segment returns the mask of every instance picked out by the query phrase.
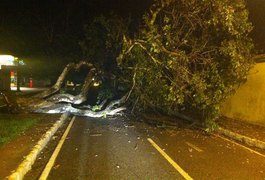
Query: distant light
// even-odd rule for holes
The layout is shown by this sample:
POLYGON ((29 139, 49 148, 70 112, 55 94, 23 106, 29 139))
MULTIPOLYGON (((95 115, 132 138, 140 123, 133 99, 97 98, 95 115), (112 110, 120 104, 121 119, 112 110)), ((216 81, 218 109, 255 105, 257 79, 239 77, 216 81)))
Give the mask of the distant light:
POLYGON ((11 55, 0 55, 0 70, 2 65, 7 66, 14 66, 15 65, 15 61, 17 58, 11 55))
POLYGON ((98 82, 94 82, 93 85, 95 87, 99 86, 101 84, 98 82))
POLYGON ((19 64, 23 66, 27 64, 22 60, 19 60, 19 64))

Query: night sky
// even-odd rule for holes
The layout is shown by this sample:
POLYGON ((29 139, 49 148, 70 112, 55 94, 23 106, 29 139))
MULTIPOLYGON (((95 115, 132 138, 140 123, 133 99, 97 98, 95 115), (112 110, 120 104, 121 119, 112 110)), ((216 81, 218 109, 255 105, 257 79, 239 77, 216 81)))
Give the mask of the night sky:
POLYGON ((248 10, 249 8, 250 14, 250 19, 254 26, 254 28, 251 34, 251 35, 254 40, 257 47, 261 52, 265 53, 265 0, 247 0, 248 10))
POLYGON ((41 41, 46 41, 51 43, 60 37, 59 36, 65 35, 70 38, 75 38, 76 40, 82 38, 83 32, 83 26, 93 19, 93 17, 103 14, 107 14, 111 11, 123 17, 127 17, 130 15, 135 20, 140 20, 143 13, 150 5, 153 0, 100 0, 25 0, 1 0, 0 5, 0 53, 8 53, 15 54, 18 56, 28 56, 32 53, 37 53, 43 44, 41 41))
MULTIPOLYGON (((0 53, 6 53, 13 54, 24 57, 39 56, 48 53, 47 47, 59 49, 63 52, 68 50, 62 46, 58 45, 58 41, 62 44, 69 44, 74 51, 78 51, 78 41, 83 37, 83 26, 89 22, 92 18, 101 14, 106 14, 112 11, 121 16, 128 17, 130 14, 134 21, 140 21, 141 17, 146 9, 150 6, 153 0, 1 0, 0 5, 0 53), (69 39, 64 43, 62 43, 62 38, 63 36, 69 39)), ((248 5, 250 12, 250 18, 254 25, 254 29, 252 35, 258 48, 265 51, 265 0, 248 0, 248 5)))

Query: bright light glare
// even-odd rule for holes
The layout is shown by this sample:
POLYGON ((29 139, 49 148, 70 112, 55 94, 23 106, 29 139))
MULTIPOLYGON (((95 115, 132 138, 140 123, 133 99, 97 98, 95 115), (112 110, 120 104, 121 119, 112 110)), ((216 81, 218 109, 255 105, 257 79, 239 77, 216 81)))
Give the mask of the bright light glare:
POLYGON ((11 66, 15 65, 14 62, 16 58, 14 56, 8 55, 0 55, 0 70, 2 65, 9 66, 11 66))
POLYGON ((101 84, 98 82, 94 82, 93 85, 95 87, 99 86, 101 84))

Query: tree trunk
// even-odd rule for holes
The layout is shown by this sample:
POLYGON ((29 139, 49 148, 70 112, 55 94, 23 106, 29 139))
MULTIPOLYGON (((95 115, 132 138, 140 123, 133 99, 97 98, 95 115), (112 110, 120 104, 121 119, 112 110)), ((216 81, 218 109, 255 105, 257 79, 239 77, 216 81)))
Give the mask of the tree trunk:
POLYGON ((86 101, 87 101, 87 96, 89 89, 91 86, 94 80, 95 74, 95 69, 91 69, 86 78, 84 82, 83 86, 79 95, 75 96, 74 96, 70 94, 57 94, 53 96, 46 100, 53 102, 54 103, 66 102, 67 103, 76 104, 74 105, 80 104, 86 101))
MULTIPOLYGON (((38 106, 36 106, 34 112, 41 113, 55 114, 56 113, 63 113, 68 112, 74 115, 80 116, 95 117, 99 118, 100 117, 104 117, 108 115, 115 115, 122 111, 123 111, 127 108, 123 107, 114 108, 116 107, 114 106, 118 106, 125 102, 124 101, 126 96, 125 96, 120 99, 113 101, 107 105, 107 106, 104 110, 100 109, 100 111, 94 111, 90 109, 81 109, 74 107, 69 103, 60 103, 56 104, 51 102, 47 102, 43 103, 38 106)), ((103 101, 102 105, 101 103, 101 109, 103 105, 103 104, 107 101, 103 101)))
POLYGON ((108 104, 105 109, 101 110, 105 105, 107 101, 106 99, 97 106, 97 111, 93 110, 91 106, 80 106, 83 102, 87 101, 87 97, 89 89, 93 83, 97 74, 96 70, 92 64, 85 62, 81 62, 77 64, 70 63, 66 66, 54 86, 35 97, 41 98, 45 98, 51 95, 48 99, 40 101, 38 104, 33 106, 33 112, 44 113, 61 113, 68 112, 75 115, 79 116, 98 117, 104 117, 108 115, 113 115, 117 114, 125 109, 125 107, 121 107, 115 108, 115 106, 119 106, 125 102, 127 95, 118 100, 113 101, 108 104), (79 70, 84 65, 88 67, 90 71, 87 75, 83 84, 80 94, 76 96, 69 94, 55 94, 60 90, 63 83, 67 74, 68 74, 71 69, 79 70))
POLYGON ((40 98, 46 98, 58 92, 61 88, 65 78, 69 72, 70 70, 74 68, 74 63, 69 63, 64 69, 60 76, 58 78, 56 82, 52 87, 47 90, 42 92, 42 93, 36 95, 35 97, 40 98))

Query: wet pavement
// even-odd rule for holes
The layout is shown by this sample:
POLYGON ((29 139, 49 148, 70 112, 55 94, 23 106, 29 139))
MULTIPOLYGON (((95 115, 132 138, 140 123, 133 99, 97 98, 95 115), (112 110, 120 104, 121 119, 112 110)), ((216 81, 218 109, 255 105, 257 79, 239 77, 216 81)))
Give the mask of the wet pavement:
MULTIPOLYGON (((83 117, 77 117, 57 158, 48 178, 49 179, 135 179, 185 179, 176 168, 171 165, 168 160, 157 151, 150 143, 147 139, 150 138, 180 167, 193 179, 265 179, 265 158, 233 143, 208 134, 198 129, 192 129, 188 126, 179 124, 178 127, 149 124, 144 122, 130 120, 125 117, 98 119, 83 117)), ((33 170, 24 179, 38 179, 54 146, 48 146, 39 159, 33 167, 33 170)), ((265 150, 260 152, 265 154, 265 150)))

